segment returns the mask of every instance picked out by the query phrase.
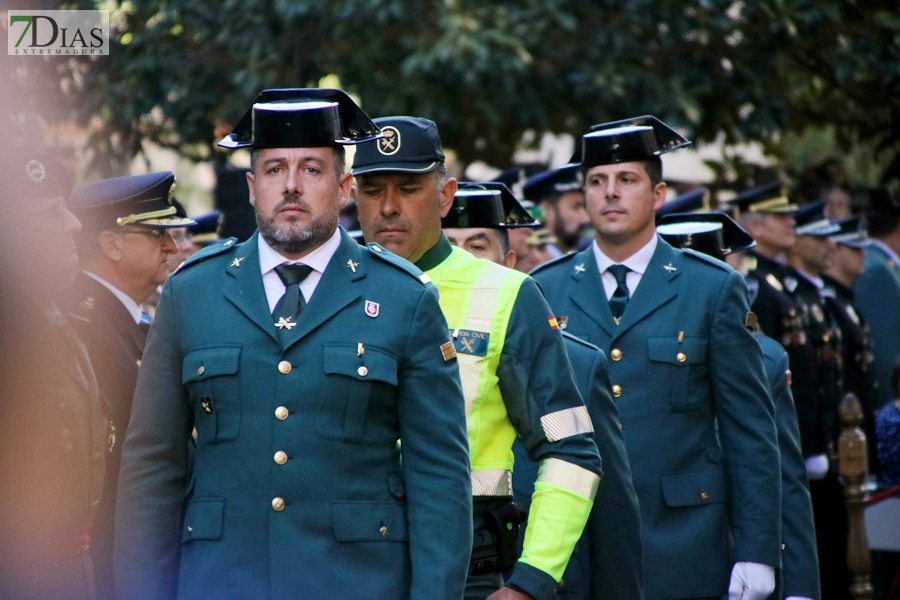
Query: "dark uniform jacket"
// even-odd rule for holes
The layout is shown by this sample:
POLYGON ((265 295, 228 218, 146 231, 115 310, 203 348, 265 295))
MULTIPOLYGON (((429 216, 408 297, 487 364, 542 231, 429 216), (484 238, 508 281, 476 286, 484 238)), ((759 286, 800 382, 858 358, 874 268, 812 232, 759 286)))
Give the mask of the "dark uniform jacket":
POLYGON ((775 407, 776 421, 781 464, 782 499, 781 518, 782 535, 781 576, 775 593, 769 598, 776 600, 793 596, 816 599, 821 598, 815 530, 808 478, 800 445, 800 436, 796 411, 790 389, 792 372, 789 368, 788 355, 780 345, 769 337, 758 335, 757 339, 763 351, 768 381, 775 407))
POLYGON ((564 318, 569 332, 599 346, 611 360, 609 368, 640 508, 643 532, 645 596, 651 599, 689 598, 720 595, 727 591, 733 561, 746 561, 778 566, 780 541, 780 492, 779 461, 772 402, 766 384, 762 353, 744 323, 749 309, 743 279, 724 263, 692 251, 676 250, 660 238, 654 254, 617 326, 605 296, 592 248, 552 261, 532 272, 544 291, 557 319, 564 318))
POLYGON ((747 284, 750 290, 752 311, 757 315, 761 332, 778 342, 788 353, 793 378, 792 391, 798 415, 802 450, 805 457, 826 453, 825 440, 821 434, 823 417, 819 400, 820 383, 815 352, 809 333, 808 318, 799 302, 785 288, 786 266, 750 251, 748 255, 749 271, 747 275, 747 284))
POLYGON ((90 563, 84 558, 103 485, 105 426, 96 384, 86 353, 58 309, 33 307, 9 312, 5 305, 0 316, 0 388, 0 536, 0 597, 22 599, 69 599, 91 598, 90 563))
POLYGON ((257 234, 241 245, 229 239, 200 251, 169 278, 164 288, 145 352, 123 456, 117 511, 116 567, 117 593, 121 599, 367 598, 388 600, 460 598, 462 594, 472 545, 472 511, 464 404, 455 357, 434 287, 418 279, 422 272, 373 243, 363 248, 342 231, 342 240, 283 347, 267 302, 259 265, 257 234), (198 435, 193 473, 189 479, 187 445, 194 426, 198 435))
MULTIPOLYGON (((617 410, 612 398, 606 356, 597 347, 564 333, 566 348, 578 385, 594 426, 594 437, 603 462, 603 474, 585 532, 575 549, 560 583, 557 595, 561 600, 638 600, 643 599, 643 553, 638 500, 632 484, 632 477, 617 410)), ((537 464, 529 459, 519 439, 514 445, 515 467, 513 475, 513 490, 516 501, 527 508, 530 504, 538 469, 537 464)))
POLYGON ((95 523, 91 552, 94 563, 99 598, 112 600, 113 596, 113 545, 116 497, 121 457, 121 447, 124 440, 131 413, 132 401, 146 338, 146 330, 136 323, 131 313, 109 289, 83 273, 79 273, 73 285, 61 303, 77 334, 87 348, 94 370, 109 426, 106 443, 106 479, 95 523))

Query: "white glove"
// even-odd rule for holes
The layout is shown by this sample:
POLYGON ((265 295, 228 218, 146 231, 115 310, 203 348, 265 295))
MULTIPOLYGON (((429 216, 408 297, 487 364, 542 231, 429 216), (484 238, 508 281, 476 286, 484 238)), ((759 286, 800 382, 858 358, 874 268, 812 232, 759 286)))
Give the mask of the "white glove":
POLYGON ((736 562, 733 568, 729 588, 728 600, 764 600, 775 590, 775 573, 774 568, 768 565, 750 562, 736 562))
POLYGON ((805 459, 805 465, 808 475, 809 481, 818 481, 824 479, 828 472, 829 468, 829 463, 827 455, 823 454, 816 454, 805 459))

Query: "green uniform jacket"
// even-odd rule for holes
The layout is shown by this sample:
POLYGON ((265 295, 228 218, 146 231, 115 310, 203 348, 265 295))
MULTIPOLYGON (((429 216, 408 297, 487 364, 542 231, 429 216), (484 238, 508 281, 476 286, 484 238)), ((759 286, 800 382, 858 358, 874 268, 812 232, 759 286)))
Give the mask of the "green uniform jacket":
POLYGON ((800 434, 797 416, 790 385, 788 354, 776 341, 759 334, 757 339, 763 351, 770 390, 774 401, 779 448, 781 457, 782 511, 781 522, 782 532, 781 581, 772 600, 794 596, 815 599, 821 598, 819 571, 813 511, 808 479, 800 444, 800 434))
MULTIPOLYGON (((603 461, 604 476, 598 488, 585 533, 577 545, 561 582, 557 594, 560 600, 639 600, 643 599, 643 554, 638 500, 632 482, 632 477, 616 407, 611 395, 607 361, 604 353, 591 344, 564 333, 566 348, 581 392, 593 423, 596 443, 603 461)), ((518 439, 514 447, 516 466, 513 476, 513 488, 516 501, 525 506, 529 506, 537 473, 537 464, 529 460, 518 439)))
POLYGON ((873 244, 867 248, 864 261, 864 272, 854 282, 853 289, 857 307, 864 320, 868 323, 872 333, 874 361, 873 366, 874 377, 878 387, 876 395, 876 409, 893 399, 893 392, 891 378, 894 366, 900 358, 900 300, 900 266, 878 245, 873 244))
POLYGON ((259 266, 257 234, 241 245, 230 239, 201 251, 167 280, 147 343, 123 454, 117 509, 116 578, 118 598, 248 599, 351 598, 458 600, 462 595, 471 549, 471 497, 463 399, 456 364, 434 286, 421 282, 415 267, 375 245, 360 247, 342 230, 342 240, 283 349, 267 303, 259 266), (189 481, 186 445, 194 426, 198 434, 194 471, 189 481))
POLYGON ((609 368, 641 512, 643 532, 645 596, 651 600, 716 596, 726 593, 733 561, 746 561, 778 566, 780 558, 780 494, 779 459, 772 402, 767 387, 761 349, 743 323, 749 310, 744 280, 724 263, 692 251, 676 250, 660 238, 653 256, 618 325, 614 322, 591 248, 547 263, 533 271, 558 320, 566 323, 567 331, 600 347, 610 359, 609 368))
MULTIPOLYGON (((563 488, 561 482, 554 486, 572 499, 565 502, 543 502, 542 510, 532 510, 528 525, 539 531, 554 531, 545 540, 536 535, 533 546, 542 550, 538 558, 547 559, 546 553, 556 550, 565 554, 548 557, 566 563, 587 517, 596 488, 597 476, 601 475, 601 462, 591 430, 585 431, 566 420, 556 430, 559 436, 553 436, 553 417, 586 410, 578 390, 559 330, 550 323, 551 311, 535 282, 526 276, 518 290, 506 327, 502 351, 497 361, 496 373, 501 396, 510 424, 510 442, 504 453, 512 461, 512 442, 517 431, 532 461, 574 465, 565 483, 576 489, 563 488), (578 492, 586 480, 593 485, 588 499, 578 492), (573 534, 572 529, 581 517, 580 511, 585 502, 584 519, 573 534), (571 544, 562 549, 560 539, 571 540, 571 544)), ((555 598, 557 580, 548 573, 520 558, 507 583, 539 600, 555 598)), ((443 290, 437 268, 450 258, 453 252, 464 253, 459 259, 483 262, 459 248, 454 249, 442 234, 441 241, 415 264, 431 275, 442 294, 443 290)), ((465 318, 458 315, 445 315, 451 328, 467 329, 465 318)), ((458 344, 457 352, 471 352, 462 344, 458 344)), ((477 355, 479 348, 473 345, 472 353, 477 355)), ((488 262, 491 268, 503 268, 488 262)))

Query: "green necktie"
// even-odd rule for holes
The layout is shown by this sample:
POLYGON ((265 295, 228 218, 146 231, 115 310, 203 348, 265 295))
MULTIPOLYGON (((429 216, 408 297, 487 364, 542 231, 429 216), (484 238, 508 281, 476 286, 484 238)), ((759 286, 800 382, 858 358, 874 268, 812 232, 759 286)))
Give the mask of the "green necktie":
POLYGON ((619 323, 629 299, 629 292, 626 283, 626 274, 631 271, 626 265, 615 264, 608 267, 607 271, 613 275, 617 283, 617 287, 613 294, 609 300, 610 308, 617 325, 619 323))
POLYGON ((305 301, 298 285, 314 270, 307 265, 299 264, 285 264, 276 267, 275 271, 285 286, 285 292, 276 305, 272 314, 276 320, 275 324, 279 331, 279 338, 287 334, 296 324, 296 318, 302 311, 305 305, 305 301))

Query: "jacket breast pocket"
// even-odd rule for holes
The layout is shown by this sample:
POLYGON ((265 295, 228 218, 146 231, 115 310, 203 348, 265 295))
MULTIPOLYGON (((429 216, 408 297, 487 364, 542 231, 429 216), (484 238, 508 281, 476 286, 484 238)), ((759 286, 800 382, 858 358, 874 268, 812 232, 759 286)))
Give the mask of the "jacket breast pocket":
POLYGON ((668 386, 670 410, 674 412, 686 412, 700 409, 702 400, 707 396, 700 391, 708 388, 708 369, 706 365, 707 359, 708 339, 703 337, 684 337, 681 341, 676 337, 648 338, 648 357, 655 364, 654 371, 668 374, 662 383, 668 386))
POLYGON ((391 431, 396 431, 396 392, 398 380, 397 360, 386 352, 372 347, 365 347, 362 354, 356 345, 333 344, 324 346, 323 370, 326 376, 324 384, 320 389, 317 410, 318 419, 316 431, 322 438, 351 443, 381 443, 376 432, 380 425, 391 431))
POLYGON ((198 434, 198 443, 216 443, 237 440, 241 421, 241 404, 240 381, 238 375, 241 349, 239 345, 198 348, 187 353, 183 360, 183 383, 188 390, 190 403, 195 415, 195 424, 198 434))
POLYGON ((185 514, 182 536, 182 543, 194 540, 221 540, 223 533, 223 527, 225 504, 225 498, 201 498, 189 501, 185 514))
POLYGON ((676 507, 699 506, 711 504, 720 504, 729 502, 729 494, 725 469, 710 469, 709 470, 669 473, 660 474, 663 496, 668 507, 676 507))

